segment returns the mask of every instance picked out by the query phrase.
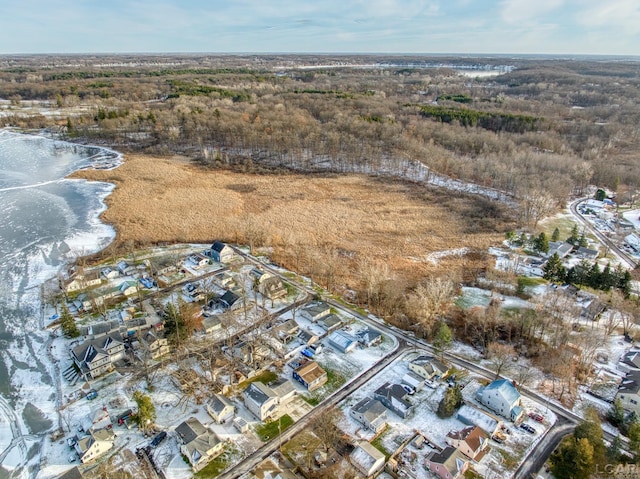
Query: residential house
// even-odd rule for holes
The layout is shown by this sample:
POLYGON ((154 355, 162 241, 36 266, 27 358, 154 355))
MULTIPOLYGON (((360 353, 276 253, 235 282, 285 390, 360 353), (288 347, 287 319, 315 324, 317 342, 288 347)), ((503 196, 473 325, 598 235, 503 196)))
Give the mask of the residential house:
POLYGON ((88 435, 81 438, 77 441, 74 447, 81 463, 86 463, 96 459, 112 449, 114 444, 114 432, 110 429, 102 429, 95 431, 90 431, 88 435))
POLYGON ((520 394, 515 387, 512 382, 506 379, 502 379, 494 381, 477 391, 476 396, 479 402, 498 414, 515 422, 524 412, 521 406, 521 398, 520 394))
POLYGON ((231 291, 227 291, 219 298, 219 302, 224 309, 228 309, 233 310, 241 307, 243 302, 239 301, 241 297, 231 291))
POLYGON ((321 301, 317 302, 311 303, 304 307, 300 312, 301 316, 309 320, 310 321, 315 322, 331 313, 331 307, 326 303, 321 301))
POLYGON ((295 389, 289 380, 284 379, 280 379, 269 385, 266 385, 260 382, 252 382, 243 392, 243 398, 246 406, 259 420, 264 421, 269 418, 274 418, 278 416, 281 411, 280 407, 286 405, 295 395, 295 389))
POLYGON ((136 266, 130 265, 125 261, 121 261, 117 263, 116 268, 119 274, 124 276, 131 275, 137 272, 136 266))
POLYGON ((251 479, 298 479, 298 476, 292 472, 288 470, 284 470, 274 464, 274 463, 271 459, 267 459, 259 464, 252 472, 251 479))
POLYGON ((202 329, 206 334, 210 334, 221 329, 222 327, 222 323, 218 315, 204 317, 202 324, 202 329))
POLYGON ((137 282, 135 281, 124 281, 119 287, 118 289, 121 294, 128 297, 137 294, 138 290, 139 287, 137 282))
POLYGON ((497 416, 477 408, 468 404, 463 404, 457 413, 456 418, 466 425, 477 426, 490 437, 497 433, 503 427, 503 422, 497 416))
POLYGON ((293 371, 293 378, 303 385, 310 392, 323 386, 327 381, 327 373, 314 361, 309 361, 293 371))
POLYGON ((351 416, 368 429, 376 433, 380 432, 386 427, 387 409, 381 402, 376 399, 370 398, 364 398, 355 405, 353 407, 350 412, 351 416))
POLYGON ((584 259, 593 260, 597 259, 598 255, 599 254, 597 250, 591 249, 584 247, 579 247, 576 253, 576 255, 580 258, 584 259))
POLYGON ((369 327, 368 328, 357 333, 356 336, 359 343, 365 346, 370 347, 379 344, 382 340, 382 334, 378 331, 369 327))
POLYGON ((189 256, 188 259, 192 264, 194 269, 199 269, 209 264, 209 258, 206 256, 200 253, 194 253, 189 256))
POLYGON ((342 322, 339 316, 334 314, 330 314, 322 318, 317 321, 317 324, 323 328, 329 333, 337 329, 341 326, 342 322))
POLYGON ((616 395, 616 399, 619 399, 624 409, 628 411, 636 412, 636 414, 640 414, 640 371, 630 371, 625 377, 620 384, 616 395))
POLYGON ((442 479, 456 479, 463 476, 469 466, 469 462, 462 453, 453 447, 447 445, 443 450, 438 452, 434 451, 428 454, 425 460, 425 464, 428 470, 436 474, 442 479))
POLYGON ((170 349, 167 338, 161 333, 150 330, 140 337, 140 343, 147 356, 155 360, 169 353, 170 349))
POLYGON ((102 276, 108 280, 116 279, 119 275, 118 271, 114 269, 108 268, 106 268, 101 271, 102 276))
POLYGON ((272 331, 272 334, 283 343, 286 344, 295 339, 297 332, 298 334, 299 328, 297 322, 292 319, 288 319, 274 327, 272 331))
POLYGON ((100 285, 102 281, 101 272, 97 270, 88 271, 80 270, 71 277, 69 281, 64 284, 64 289, 66 293, 70 293, 100 285))
POLYGON ((151 273, 155 276, 159 276, 175 272, 178 268, 178 261, 175 255, 170 255, 166 255, 168 256, 156 257, 149 261, 151 273))
POLYGON ((384 468, 386 460, 385 455, 369 443, 365 441, 359 441, 357 445, 350 456, 350 461, 365 477, 370 478, 374 477, 380 473, 384 468))
POLYGON ((339 351, 343 353, 347 353, 353 350, 357 347, 357 339, 351 335, 341 330, 338 330, 331 333, 328 338, 329 344, 330 345, 339 351))
POLYGON ((549 258, 555 254, 557 254, 560 259, 562 259, 569 255, 572 251, 574 246, 571 244, 564 242, 550 242, 548 252, 547 250, 546 256, 549 258))
POLYGON ((115 333, 101 338, 87 341, 75 347, 70 350, 73 359, 80 371, 81 376, 86 380, 95 378, 109 371, 113 368, 113 363, 121 359, 124 355, 124 342, 119 334, 115 333))
POLYGON ((281 279, 275 276, 271 276, 260 283, 258 287, 258 291, 265 297, 271 300, 274 300, 286 297, 288 293, 286 288, 284 284, 281 279))
POLYGON ((223 272, 215 277, 218 284, 222 287, 228 289, 232 289, 236 287, 235 277, 227 271, 223 272))
MULTIPOLYGON (((308 346, 313 344, 319 341, 321 335, 310 330, 308 329, 301 329, 298 333, 297 337, 299 341, 308 346)), ((323 333, 324 335, 324 330, 323 333)))
POLYGON ((386 382, 374 392, 374 398, 380 401, 385 407, 404 419, 413 411, 413 405, 405 399, 408 393, 400 384, 393 384, 386 382))
POLYGON ((442 362, 432 356, 422 355, 414 359, 409 364, 409 370, 417 374, 425 379, 441 378, 446 376, 450 369, 442 362))
POLYGON ((424 379, 420 376, 412 372, 408 372, 403 376, 401 380, 401 384, 405 384, 416 391, 421 391, 424 386, 424 379))
POLYGON ((617 368, 622 371, 626 373, 633 371, 640 371, 640 350, 635 349, 631 349, 624 354, 620 359, 617 368))
POLYGON ((181 444, 180 451, 189 461, 193 470, 196 472, 202 469, 208 464, 224 450, 224 443, 218 438, 216 434, 210 431, 202 425, 198 419, 194 417, 190 417, 176 428, 177 435, 181 444))
POLYGON ((106 406, 104 406, 93 411, 89 416, 91 423, 90 427, 87 429, 90 431, 97 431, 101 429, 109 429, 113 427, 111 420, 110 415, 106 406))
POLYGON ((450 431, 447 435, 445 440, 447 444, 457 449, 470 459, 477 460, 489 449, 489 436, 477 426, 470 426, 458 431, 450 431))
POLYGON ((105 321, 89 325, 88 328, 87 334, 93 339, 110 334, 117 333, 120 331, 120 322, 117 320, 112 320, 110 321, 105 321))
POLYGON ((235 256, 233 249, 227 245, 219 241, 215 241, 211 248, 211 255, 213 259, 217 262, 225 263, 229 262, 233 260, 235 256))
POLYGON ((219 394, 215 394, 206 405, 207 413, 219 424, 223 423, 234 416, 236 409, 232 402, 227 399, 224 395, 219 394))

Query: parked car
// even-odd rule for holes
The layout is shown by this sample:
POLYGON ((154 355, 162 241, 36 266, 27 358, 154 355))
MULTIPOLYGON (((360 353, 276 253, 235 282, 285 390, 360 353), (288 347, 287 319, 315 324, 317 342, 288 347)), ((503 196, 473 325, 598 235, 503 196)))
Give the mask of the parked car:
POLYGON ((520 428, 531 434, 535 434, 537 430, 528 424, 524 423, 520 425, 520 428))
POLYGON ((131 409, 127 409, 126 411, 117 416, 117 423, 120 425, 124 424, 126 420, 130 418, 132 414, 132 410, 131 409))
POLYGON ((88 400, 92 400, 98 397, 98 392, 94 389, 92 389, 87 393, 86 398, 88 400))
POLYGON ((72 463, 76 461, 77 460, 77 456, 74 454, 72 454, 68 456, 68 459, 69 463, 72 463))
POLYGON ((541 414, 533 412, 530 412, 528 415, 530 418, 540 423, 544 421, 544 416, 541 415, 541 414))
POLYGON ((415 388, 407 384, 401 384, 401 387, 410 395, 411 395, 415 394, 416 390, 415 388))
POLYGON ((494 441, 500 444, 504 442, 504 439, 497 435, 494 435, 490 438, 494 441))
POLYGON ((428 387, 432 389, 436 389, 438 386, 437 382, 430 380, 429 381, 428 379, 424 381, 424 384, 428 387))
POLYGON ((162 431, 156 435, 153 439, 150 444, 152 447, 156 447, 166 438, 167 434, 165 431, 162 431))

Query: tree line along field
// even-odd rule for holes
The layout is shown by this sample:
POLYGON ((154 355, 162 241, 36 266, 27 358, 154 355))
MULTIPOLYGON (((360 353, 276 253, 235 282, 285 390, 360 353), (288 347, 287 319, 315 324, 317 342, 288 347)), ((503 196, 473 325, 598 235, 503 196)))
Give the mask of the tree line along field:
POLYGON ((66 129, 68 136, 112 144, 126 150, 162 154, 186 154, 214 167, 318 169, 369 172, 395 164, 399 172, 408 159, 420 161, 439 173, 506 191, 519 199, 545 191, 558 203, 591 182, 633 196, 640 182, 640 170, 637 164, 640 80, 639 63, 630 61, 511 60, 512 71, 496 76, 474 78, 460 75, 450 68, 420 68, 415 65, 502 66, 507 59, 430 59, 423 57, 204 56, 144 57, 5 57, 0 60, 0 97, 11 100, 17 108, 25 100, 47 100, 62 112, 58 117, 6 113, 0 120, 4 125, 47 127, 55 123, 66 129), (347 65, 373 65, 377 63, 389 67, 351 68, 347 65))

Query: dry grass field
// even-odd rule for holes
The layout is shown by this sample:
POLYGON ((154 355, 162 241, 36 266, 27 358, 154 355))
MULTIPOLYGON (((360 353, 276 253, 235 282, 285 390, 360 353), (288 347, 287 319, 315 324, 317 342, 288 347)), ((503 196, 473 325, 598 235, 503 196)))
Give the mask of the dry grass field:
POLYGON ((87 170, 76 173, 74 177, 116 183, 116 188, 107 200, 108 207, 102 220, 115 226, 117 232, 116 249, 162 242, 210 242, 215 239, 271 247, 275 260, 301 273, 310 274, 322 270, 330 286, 347 285, 358 288, 355 273, 365 257, 370 262, 389 265, 392 272, 412 283, 424 276, 457 270, 464 261, 459 256, 449 256, 435 262, 428 254, 462 248, 483 250, 501 239, 507 216, 496 206, 477 198, 453 197, 445 192, 431 191, 421 186, 360 176, 322 176, 283 174, 258 175, 202 168, 183 158, 163 158, 128 154, 123 165, 113 171, 87 170))

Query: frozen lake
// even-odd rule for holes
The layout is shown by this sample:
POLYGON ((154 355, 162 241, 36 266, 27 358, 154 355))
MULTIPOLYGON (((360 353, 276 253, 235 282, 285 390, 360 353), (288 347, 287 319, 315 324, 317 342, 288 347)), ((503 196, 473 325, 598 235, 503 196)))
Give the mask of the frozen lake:
POLYGON ((79 169, 102 164, 117 165, 121 157, 115 152, 100 148, 80 146, 36 136, 0 130, 0 449, 0 477, 34 477, 39 465, 39 444, 47 431, 58 426, 56 411, 56 387, 51 363, 48 359, 49 332, 42 330, 43 323, 40 310, 41 284, 44 279, 54 276, 65 263, 80 255, 100 250, 114 238, 114 229, 99 222, 98 216, 105 208, 103 200, 114 187, 109 184, 64 179, 68 174, 79 169))

